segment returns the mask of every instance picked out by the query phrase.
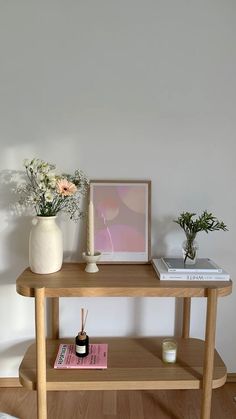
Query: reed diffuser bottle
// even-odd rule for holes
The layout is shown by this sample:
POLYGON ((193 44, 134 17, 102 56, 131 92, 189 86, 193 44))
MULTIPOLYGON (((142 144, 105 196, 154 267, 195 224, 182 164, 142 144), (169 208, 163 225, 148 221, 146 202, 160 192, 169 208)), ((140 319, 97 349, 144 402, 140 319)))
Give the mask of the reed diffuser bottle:
POLYGON ((82 307, 81 312, 81 330, 76 337, 75 340, 76 356, 81 357, 86 357, 89 353, 89 338, 85 331, 85 326, 87 318, 88 312, 88 310, 87 309, 85 314, 85 311, 82 307))

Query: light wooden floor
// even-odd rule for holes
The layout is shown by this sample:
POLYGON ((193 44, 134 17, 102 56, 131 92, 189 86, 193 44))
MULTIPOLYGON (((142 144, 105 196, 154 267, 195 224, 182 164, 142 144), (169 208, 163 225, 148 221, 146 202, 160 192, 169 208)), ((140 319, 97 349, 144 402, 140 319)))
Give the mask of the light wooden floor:
MULTIPOLYGON (((181 390, 175 391, 118 391, 116 400, 115 392, 109 391, 104 392, 100 391, 80 392, 48 392, 48 419, 199 419, 200 415, 200 404, 201 392, 197 390, 181 390)), ((20 388, 0 388, 0 410, 23 419, 36 419, 36 393, 20 388)), ((223 387, 213 391, 212 415, 212 419, 236 419, 236 403, 233 399, 236 394, 236 383, 228 383, 223 387)))

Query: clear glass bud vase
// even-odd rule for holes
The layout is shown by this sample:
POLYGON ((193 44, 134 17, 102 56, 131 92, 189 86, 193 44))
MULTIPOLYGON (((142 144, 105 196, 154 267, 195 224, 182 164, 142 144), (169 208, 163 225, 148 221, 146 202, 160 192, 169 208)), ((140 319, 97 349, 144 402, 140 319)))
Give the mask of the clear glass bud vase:
POLYGON ((197 257, 198 248, 199 248, 198 244, 195 239, 196 235, 187 235, 186 233, 186 239, 183 243, 182 248, 183 257, 185 266, 186 265, 191 265, 196 263, 197 257))

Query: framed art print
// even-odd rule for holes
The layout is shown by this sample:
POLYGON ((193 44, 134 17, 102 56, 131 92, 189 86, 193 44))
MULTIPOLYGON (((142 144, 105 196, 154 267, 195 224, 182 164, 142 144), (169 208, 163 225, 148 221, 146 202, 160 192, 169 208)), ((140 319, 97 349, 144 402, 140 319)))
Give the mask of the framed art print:
POLYGON ((150 259, 150 217, 151 181, 115 181, 98 180, 90 182, 90 200, 93 204, 94 210, 94 248, 102 253, 100 262, 119 263, 117 262, 130 263, 147 263, 150 259))

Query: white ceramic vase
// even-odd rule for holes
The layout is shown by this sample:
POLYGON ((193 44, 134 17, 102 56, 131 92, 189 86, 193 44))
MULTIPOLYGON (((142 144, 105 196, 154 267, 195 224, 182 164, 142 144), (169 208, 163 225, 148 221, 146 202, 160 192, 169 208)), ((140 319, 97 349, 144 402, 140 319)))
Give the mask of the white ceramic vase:
POLYGON ((32 272, 40 274, 48 274, 59 271, 61 268, 63 260, 63 241, 62 232, 56 222, 56 216, 46 217, 38 216, 33 219, 32 223, 33 225, 30 233, 29 242, 29 265, 32 272))

